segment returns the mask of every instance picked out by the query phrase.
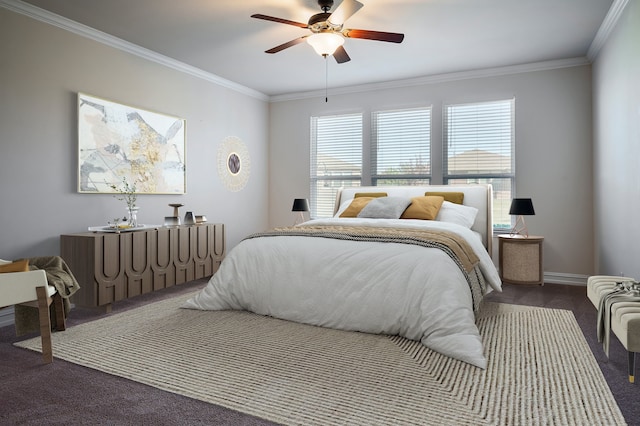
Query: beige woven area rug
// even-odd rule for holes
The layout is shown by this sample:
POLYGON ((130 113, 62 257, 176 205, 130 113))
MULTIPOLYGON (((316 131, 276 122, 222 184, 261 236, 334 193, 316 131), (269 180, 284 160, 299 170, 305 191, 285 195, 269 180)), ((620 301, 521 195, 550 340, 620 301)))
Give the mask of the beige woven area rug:
MULTIPOLYGON (((482 370, 440 355, 406 339, 332 330, 264 317, 245 312, 207 312, 179 309, 188 296, 180 296, 70 328, 53 336, 54 356, 78 364, 283 424, 299 425, 375 425, 398 424, 435 425, 559 425, 563 424, 604 425, 624 424, 624 420, 571 311, 486 304, 478 321, 489 362, 488 369, 482 370)), ((40 351, 39 337, 15 345, 40 351)))

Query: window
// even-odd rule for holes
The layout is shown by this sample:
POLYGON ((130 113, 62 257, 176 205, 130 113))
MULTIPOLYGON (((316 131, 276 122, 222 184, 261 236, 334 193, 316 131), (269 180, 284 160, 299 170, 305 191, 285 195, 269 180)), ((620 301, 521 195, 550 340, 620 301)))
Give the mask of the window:
POLYGON ((344 115, 315 117, 311 117, 311 169, 310 173, 311 187, 311 217, 332 217, 337 190, 341 187, 361 186, 362 172, 362 160, 363 122, 362 113, 344 115))
POLYGON ((443 108, 442 134, 442 157, 432 158, 431 143, 441 143, 431 140, 432 124, 432 107, 377 111, 370 115, 371 140, 362 140, 369 132, 363 133, 364 123, 369 118, 360 113, 311 118, 311 217, 332 217, 337 188, 367 185, 426 185, 434 182, 452 185, 480 183, 493 185, 494 231, 511 229, 511 217, 508 213, 514 190, 515 175, 514 166, 514 99, 487 102, 448 105, 443 108), (434 169, 443 171, 436 176, 431 174, 434 169))
POLYGON ((372 117, 371 178, 371 185, 429 185, 431 168, 430 159, 431 108, 417 108, 411 109, 373 112, 372 117))
POLYGON ((490 183, 493 187, 493 204, 494 230, 505 230, 511 228, 511 218, 508 214, 514 187, 514 99, 501 101, 468 104, 448 105, 444 107, 443 116, 444 153, 443 176, 445 184, 490 183))

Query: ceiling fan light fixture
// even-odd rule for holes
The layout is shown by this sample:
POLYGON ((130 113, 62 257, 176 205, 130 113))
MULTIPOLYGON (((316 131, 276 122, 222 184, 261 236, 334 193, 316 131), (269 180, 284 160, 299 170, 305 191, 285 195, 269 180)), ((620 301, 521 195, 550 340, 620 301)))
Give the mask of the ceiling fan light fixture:
POLYGON ((308 44, 310 44, 318 54, 322 56, 333 55, 337 48, 343 45, 345 41, 343 36, 335 33, 327 32, 322 32, 320 33, 316 33, 311 35, 306 39, 308 44))

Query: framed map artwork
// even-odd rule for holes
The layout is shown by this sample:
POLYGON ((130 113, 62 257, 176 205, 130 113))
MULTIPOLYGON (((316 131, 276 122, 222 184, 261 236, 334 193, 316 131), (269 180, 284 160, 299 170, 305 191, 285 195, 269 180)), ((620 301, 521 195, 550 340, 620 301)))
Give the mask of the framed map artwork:
POLYGON ((85 94, 78 93, 79 174, 79 193, 113 193, 125 183, 136 188, 136 193, 159 194, 184 194, 186 189, 186 165, 185 154, 186 124, 184 119, 123 105, 85 94))

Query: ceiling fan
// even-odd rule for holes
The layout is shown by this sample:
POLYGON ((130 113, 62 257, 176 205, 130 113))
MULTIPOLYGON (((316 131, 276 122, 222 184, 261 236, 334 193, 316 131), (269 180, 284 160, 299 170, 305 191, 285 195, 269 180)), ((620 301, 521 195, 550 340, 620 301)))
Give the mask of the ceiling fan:
POLYGON ((334 0, 318 0, 319 5, 323 12, 314 15, 310 17, 307 24, 261 14, 250 15, 254 18, 291 25, 310 30, 312 34, 305 35, 265 51, 273 54, 298 44, 306 40, 315 49, 317 53, 323 56, 333 55, 338 63, 349 62, 350 58, 343 46, 345 38, 354 38, 374 40, 397 43, 402 43, 405 34, 355 29, 343 28, 345 21, 363 7, 363 4, 355 0, 343 0, 333 13, 328 12, 334 4, 334 0))

